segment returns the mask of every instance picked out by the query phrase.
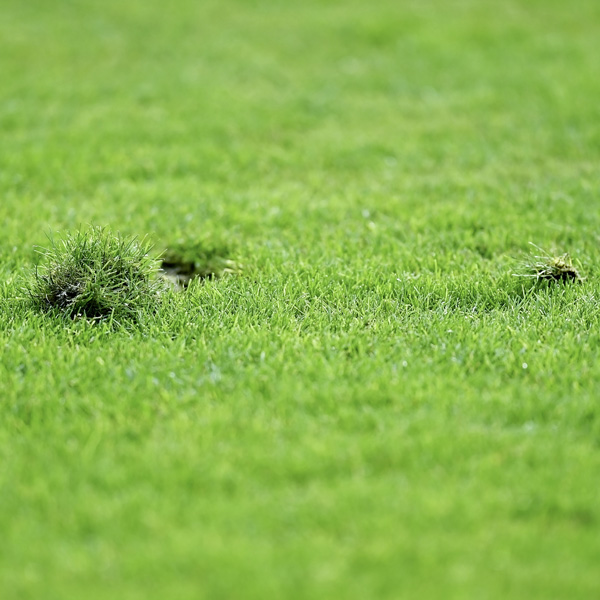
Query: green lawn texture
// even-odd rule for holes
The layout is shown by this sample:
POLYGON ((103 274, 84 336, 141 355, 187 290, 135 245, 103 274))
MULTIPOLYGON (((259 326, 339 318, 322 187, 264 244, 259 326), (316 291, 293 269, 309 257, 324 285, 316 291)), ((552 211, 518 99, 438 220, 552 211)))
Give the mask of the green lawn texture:
POLYGON ((596 0, 376 0, 225 0, 54 0, 3 0, 0 20, 0 599, 359 599, 378 598, 587 599, 600 597, 600 317, 599 313, 600 5, 596 0), (121 327, 39 313, 24 294, 49 232, 78 230, 91 224, 154 240, 156 250, 201 240, 223 246, 244 271, 168 294, 157 313, 121 327), (531 243, 577 260, 584 282, 533 287, 530 279, 513 277, 531 243))

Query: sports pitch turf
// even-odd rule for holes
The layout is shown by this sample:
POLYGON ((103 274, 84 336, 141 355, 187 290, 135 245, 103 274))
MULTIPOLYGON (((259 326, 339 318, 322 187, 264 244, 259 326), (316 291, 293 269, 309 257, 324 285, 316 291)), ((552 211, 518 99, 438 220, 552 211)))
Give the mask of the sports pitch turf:
POLYGON ((157 0, 3 0, 0 17, 0 599, 365 599, 369 598, 586 600, 600 595, 600 362, 599 265, 600 243, 600 4, 594 0, 378 0, 237 1, 157 0), (186 292, 168 291, 160 307, 123 326, 46 314, 31 306, 24 291, 52 231, 75 231, 90 224, 155 241, 155 249, 213 247, 235 273, 192 283, 186 292), (584 281, 543 284, 513 276, 531 250, 530 241, 553 254, 571 253, 584 281))

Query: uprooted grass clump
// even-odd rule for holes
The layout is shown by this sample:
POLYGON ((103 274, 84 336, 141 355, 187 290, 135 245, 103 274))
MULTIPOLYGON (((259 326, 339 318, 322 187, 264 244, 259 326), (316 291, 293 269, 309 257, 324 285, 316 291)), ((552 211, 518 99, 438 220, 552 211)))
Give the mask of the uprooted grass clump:
POLYGON ((583 281, 579 271, 574 265, 568 253, 557 255, 550 254, 541 248, 532 243, 530 244, 541 254, 533 255, 524 261, 521 266, 522 272, 515 274, 522 277, 528 277, 533 279, 537 282, 572 282, 583 281))
POLYGON ((67 233, 58 239, 50 238, 50 247, 41 250, 45 260, 36 270, 28 289, 29 296, 36 307, 44 311, 58 311, 72 318, 79 317, 101 320, 110 318, 118 322, 122 320, 136 320, 143 310, 153 307, 164 284, 155 276, 158 266, 156 259, 149 254, 151 247, 147 241, 124 237, 99 227, 93 227, 86 231, 79 231, 74 234, 67 233))
POLYGON ((212 280, 227 274, 233 274, 241 272, 241 266, 239 262, 231 258, 231 252, 226 246, 215 243, 209 240, 198 240, 191 242, 179 242, 166 249, 162 255, 160 269, 165 279, 178 289, 185 289, 193 279, 212 280))

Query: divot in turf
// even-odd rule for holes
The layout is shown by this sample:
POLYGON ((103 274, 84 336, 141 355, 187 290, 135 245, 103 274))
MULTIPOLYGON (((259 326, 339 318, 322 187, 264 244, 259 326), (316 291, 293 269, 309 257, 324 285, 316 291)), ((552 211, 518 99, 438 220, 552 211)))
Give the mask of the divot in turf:
POLYGON ((160 268, 160 272, 165 280, 178 290, 185 290, 193 280, 213 280, 228 274, 235 274, 241 271, 240 263, 230 258, 230 252, 228 248, 201 241, 190 243, 178 243, 165 250, 162 257, 160 268))
POLYGON ((92 227, 88 230, 64 234, 56 239, 50 237, 50 247, 39 250, 45 260, 36 270, 26 290, 33 305, 43 312, 55 312, 72 318, 83 317, 94 320, 109 319, 118 323, 124 320, 136 320, 144 310, 154 310, 161 292, 166 289, 164 282, 157 277, 158 261, 150 255, 151 245, 146 241, 115 234, 102 227, 92 227))
POLYGON ((583 278, 578 270, 573 263, 571 258, 568 253, 557 255, 552 254, 544 250, 531 242, 529 243, 541 253, 537 255, 534 255, 523 262, 521 266, 523 272, 514 274, 517 276, 533 278, 537 282, 581 282, 583 278))

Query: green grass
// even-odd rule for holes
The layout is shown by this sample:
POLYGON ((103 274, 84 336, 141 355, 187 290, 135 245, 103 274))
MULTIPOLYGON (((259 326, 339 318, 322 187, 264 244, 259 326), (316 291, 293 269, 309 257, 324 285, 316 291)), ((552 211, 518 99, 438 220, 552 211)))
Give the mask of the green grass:
POLYGON ((49 248, 40 250, 46 261, 36 272, 26 289, 33 308, 59 316, 73 318, 85 318, 93 321, 107 320, 118 326, 128 321, 136 321, 141 313, 152 313, 158 309, 160 294, 166 287, 164 280, 158 276, 159 260, 150 256, 151 248, 147 242, 124 238, 102 228, 97 227, 87 230, 81 230, 74 234, 68 234, 58 240, 51 238, 49 248))
POLYGON ((4 0, 0 25, 0 528, 0 599, 229 599, 502 598, 586 600, 599 595, 600 361, 598 163, 600 156, 600 5, 594 0, 539 0, 323 1, 244 0, 210 1, 107 0, 4 0), (165 293, 158 310, 141 309, 136 321, 121 325, 39 312, 23 290, 32 281, 48 232, 74 232, 91 224, 154 242, 156 251, 209 240, 244 270, 165 293), (513 275, 530 252, 530 241, 557 257, 570 253, 584 281, 540 285, 513 275))

